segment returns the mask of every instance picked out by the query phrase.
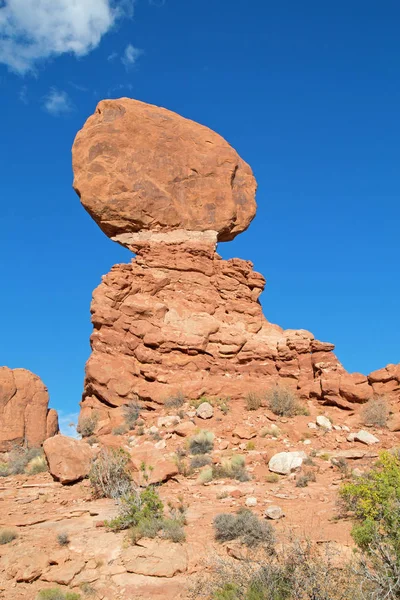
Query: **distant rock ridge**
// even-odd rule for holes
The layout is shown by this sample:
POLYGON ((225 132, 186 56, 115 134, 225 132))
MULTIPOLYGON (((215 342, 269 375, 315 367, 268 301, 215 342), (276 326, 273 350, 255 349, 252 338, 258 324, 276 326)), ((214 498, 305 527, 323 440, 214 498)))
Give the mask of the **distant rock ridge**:
POLYGON ((250 168, 222 138, 208 129, 164 109, 125 98, 103 101, 78 134, 73 149, 74 185, 86 209, 107 235, 132 250, 137 255, 131 263, 114 266, 94 292, 91 308, 94 329, 91 339, 92 353, 87 364, 80 418, 96 414, 97 432, 108 433, 124 404, 137 397, 150 406, 164 403, 167 398, 179 391, 188 397, 213 396, 239 398, 251 392, 261 392, 279 383, 296 390, 300 397, 347 409, 376 395, 387 395, 394 400, 400 399, 400 365, 392 365, 366 376, 346 371, 333 353, 334 345, 316 340, 310 332, 303 330, 285 330, 265 320, 258 298, 266 284, 263 276, 253 271, 252 263, 239 259, 223 260, 216 252, 216 241, 227 241, 247 228, 255 213, 255 181, 250 168))
POLYGON ((58 433, 58 416, 56 410, 48 408, 49 397, 47 388, 38 376, 25 369, 11 369, 7 367, 0 367, 0 452, 6 452, 17 446, 26 445, 30 447, 39 447, 47 439, 58 433))

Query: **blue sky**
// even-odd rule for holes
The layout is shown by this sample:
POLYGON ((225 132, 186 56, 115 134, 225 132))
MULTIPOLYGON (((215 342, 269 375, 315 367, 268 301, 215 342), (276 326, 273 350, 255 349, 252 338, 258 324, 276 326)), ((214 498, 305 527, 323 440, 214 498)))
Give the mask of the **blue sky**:
POLYGON ((50 390, 52 405, 61 411, 64 423, 78 411, 91 330, 89 309, 92 291, 114 263, 130 261, 129 252, 108 240, 84 211, 72 189, 70 149, 75 135, 101 98, 127 96, 167 107, 214 129, 224 136, 252 166, 258 181, 258 215, 248 231, 229 243, 218 245, 223 257, 249 258, 268 281, 261 299, 267 319, 284 327, 310 329, 317 338, 335 343, 338 356, 348 370, 366 372, 400 361, 399 259, 400 41, 398 33, 400 5, 395 1, 340 0, 331 4, 319 1, 219 0, 125 0, 41 0, 0 0, 1 221, 0 250, 1 365, 27 368, 40 375, 50 390))

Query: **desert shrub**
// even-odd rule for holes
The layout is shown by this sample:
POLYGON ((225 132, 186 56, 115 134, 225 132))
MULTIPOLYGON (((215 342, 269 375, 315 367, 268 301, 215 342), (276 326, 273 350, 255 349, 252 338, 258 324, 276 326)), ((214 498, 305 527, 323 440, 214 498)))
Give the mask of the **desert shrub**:
POLYGON ((234 455, 231 459, 225 460, 219 465, 213 466, 213 479, 217 479, 226 478, 234 479, 242 482, 249 481, 250 477, 246 470, 245 463, 245 458, 240 455, 234 455))
POLYGON ((70 541, 68 534, 65 532, 58 534, 57 539, 59 545, 61 546, 65 546, 69 545, 70 541))
POLYGON ((141 491, 135 491, 127 496, 121 498, 118 517, 108 522, 107 526, 114 530, 122 530, 138 526, 140 523, 155 519, 161 519, 163 515, 163 504, 156 491, 153 487, 150 486, 141 491))
POLYGON ((380 397, 381 398, 372 399, 367 402, 363 407, 362 416, 364 424, 366 425, 378 427, 386 427, 389 414, 389 408, 387 403, 384 398, 380 397))
POLYGON ((245 509, 240 509, 235 515, 224 513, 217 515, 214 519, 213 523, 215 535, 215 539, 222 542, 226 541, 237 540, 249 547, 254 547, 262 545, 270 551, 274 551, 275 542, 275 538, 272 526, 267 522, 261 520, 253 513, 249 510, 245 509))
POLYGON ((118 436, 125 434, 127 431, 127 429, 125 425, 119 425, 112 430, 112 434, 118 436))
POLYGON ((196 455, 200 455, 208 453, 213 450, 214 440, 214 434, 209 431, 203 430, 189 440, 189 447, 191 454, 196 455))
POLYGON ((17 532, 9 529, 1 529, 0 532, 0 545, 4 545, 9 543, 18 537, 18 536, 17 532))
MULTIPOLYGON (((348 476, 350 472, 348 461, 343 457, 336 457, 338 458, 333 458, 331 459, 331 463, 337 468, 344 477, 348 477, 348 476)), ((303 463, 304 465, 304 460, 303 463)))
POLYGON ((120 498, 128 494, 131 490, 131 476, 128 470, 129 456, 123 449, 102 449, 97 458, 92 465, 89 475, 89 477, 94 493, 96 497, 120 498))
POLYGON ((343 509, 354 514, 356 521, 352 534, 357 544, 364 549, 374 542, 377 536, 383 533, 400 557, 400 459, 398 455, 385 451, 380 454, 379 459, 372 469, 354 481, 346 483, 340 488, 340 495, 343 509))
POLYGON ((177 453, 174 457, 174 461, 178 470, 179 474, 184 476, 185 477, 189 477, 191 474, 191 468, 186 457, 181 455, 177 453))
POLYGON ((139 436, 143 436, 145 434, 144 427, 142 426, 138 426, 137 431, 136 429, 136 434, 139 436))
POLYGON ((261 407, 262 401, 259 395, 253 392, 250 392, 246 397, 246 407, 248 411, 253 411, 257 410, 261 407))
POLYGON ((268 483, 278 483, 280 480, 280 478, 278 474, 274 473, 270 473, 265 476, 265 481, 268 483))
POLYGON ((184 529, 181 523, 178 519, 164 519, 162 522, 162 527, 161 529, 162 533, 162 537, 171 541, 175 543, 180 543, 185 541, 186 537, 184 529))
POLYGON ((270 425, 272 426, 267 426, 263 427, 260 431, 260 435, 261 437, 265 437, 268 435, 270 435, 274 437, 278 437, 282 434, 278 426, 274 424, 270 425))
POLYGON ((93 435, 96 429, 98 422, 98 415, 94 412, 89 416, 85 416, 79 419, 77 428, 77 432, 83 437, 89 437, 93 435))
POLYGON ((15 475, 25 473, 27 467, 30 462, 39 457, 43 457, 43 452, 41 448, 15 447, 10 451, 4 471, 7 475, 15 475))
POLYGON ((314 472, 312 471, 306 471, 306 472, 302 474, 297 478, 296 483, 296 487, 302 488, 307 487, 309 482, 315 482, 316 480, 316 476, 314 472))
POLYGON ((124 420, 127 427, 130 430, 134 429, 138 421, 141 409, 141 406, 138 400, 133 400, 123 406, 123 410, 124 420))
POLYGON ((190 467, 191 470, 195 470, 203 467, 207 465, 211 464, 212 461, 210 457, 204 454, 199 454, 201 455, 196 455, 191 458, 190 467))
POLYGON ((86 582, 83 582, 80 586, 81 591, 83 592, 86 597, 92 597, 96 596, 96 589, 90 584, 86 582))
POLYGON ((164 407, 168 409, 178 409, 182 407, 184 405, 185 401, 185 397, 182 392, 179 392, 174 395, 168 398, 167 399, 164 403, 164 407))
POLYGON ((37 596, 37 600, 79 600, 82 598, 79 594, 72 592, 64 592, 59 588, 50 588, 52 589, 41 590, 37 596))
POLYGON ((207 467, 201 471, 198 479, 199 483, 204 484, 211 482, 213 479, 213 468, 211 467, 207 467))
POLYGON ((10 473, 8 466, 8 464, 3 462, 0 462, 0 477, 7 477, 10 473))
POLYGON ((276 386, 267 392, 266 397, 267 403, 271 411, 278 416, 283 416, 292 417, 301 414, 307 414, 305 408, 300 405, 294 392, 286 388, 280 386, 276 386))
POLYGON ((37 456, 30 461, 27 466, 26 471, 29 475, 33 475, 41 473, 46 472, 48 471, 48 467, 46 459, 43 454, 42 456, 37 456))
POLYGON ((254 441, 251 440, 247 442, 246 446, 246 450, 251 451, 255 450, 256 446, 254 441))

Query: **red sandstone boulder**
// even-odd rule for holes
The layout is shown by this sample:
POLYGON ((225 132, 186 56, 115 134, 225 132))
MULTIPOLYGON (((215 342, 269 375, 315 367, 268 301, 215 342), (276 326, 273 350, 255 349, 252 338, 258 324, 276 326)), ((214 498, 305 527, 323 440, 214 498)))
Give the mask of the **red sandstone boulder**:
POLYGON ((43 447, 49 467, 49 470, 52 476, 63 484, 69 484, 84 478, 89 474, 91 464, 95 454, 91 447, 85 442, 61 435, 57 435, 45 441, 43 447))
POLYGON ((49 397, 47 388, 38 376, 24 369, 10 369, 6 367, 0 367, 0 451, 6 451, 17 445, 26 444, 31 447, 40 446, 46 438, 53 436, 58 432, 58 419, 56 410, 48 410, 49 397))
POLYGON ((224 139, 210 129, 165 109, 127 98, 115 100, 103 100, 97 107, 95 114, 90 117, 76 138, 73 149, 74 186, 85 208, 107 235, 129 246, 130 234, 145 230, 158 231, 184 230, 217 232, 219 241, 230 240, 247 228, 255 215, 256 205, 254 200, 256 183, 250 168, 224 139))

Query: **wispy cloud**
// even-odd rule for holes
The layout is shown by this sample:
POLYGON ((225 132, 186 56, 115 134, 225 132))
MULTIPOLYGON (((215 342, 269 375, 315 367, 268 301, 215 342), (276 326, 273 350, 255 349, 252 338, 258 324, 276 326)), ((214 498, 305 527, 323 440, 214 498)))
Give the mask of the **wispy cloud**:
POLYGON ((118 19, 132 16, 133 12, 134 0, 0 0, 0 63, 4 64, 17 73, 24 74, 32 70, 43 60, 69 52, 79 57, 87 54, 99 45, 101 39, 114 25, 118 19))
POLYGON ((19 97, 20 101, 24 104, 28 104, 29 102, 27 93, 28 89, 26 85, 23 85, 19 93, 19 97))
POLYGON ((80 437, 76 430, 79 414, 77 413, 63 413, 62 411, 58 411, 59 413, 59 422, 60 432, 64 435, 71 437, 78 438, 80 437))
POLYGON ((68 95, 66 91, 58 90, 56 88, 52 88, 49 93, 44 99, 43 108, 49 113, 54 116, 58 116, 70 112, 72 109, 72 104, 68 95))
POLYGON ((143 51, 137 48, 136 48, 131 44, 129 44, 125 49, 125 50, 121 58, 122 63, 124 64, 127 69, 131 68, 137 61, 139 57, 143 54, 143 51))
POLYGON ((107 58, 108 61, 111 62, 118 58, 118 53, 116 52, 112 52, 107 58))
POLYGON ((134 86, 130 83, 122 83, 112 87, 107 90, 107 95, 112 96, 110 95, 114 95, 118 92, 120 92, 123 90, 127 90, 132 91, 134 86))

